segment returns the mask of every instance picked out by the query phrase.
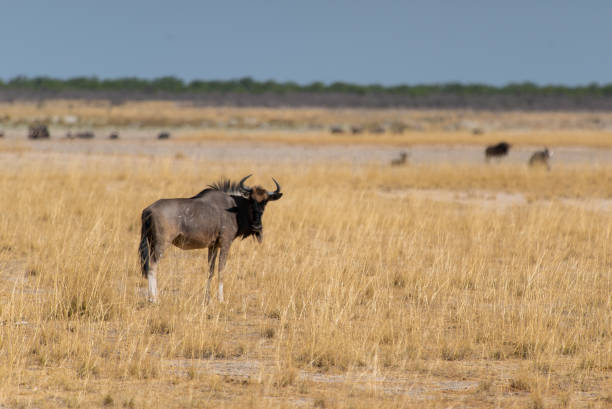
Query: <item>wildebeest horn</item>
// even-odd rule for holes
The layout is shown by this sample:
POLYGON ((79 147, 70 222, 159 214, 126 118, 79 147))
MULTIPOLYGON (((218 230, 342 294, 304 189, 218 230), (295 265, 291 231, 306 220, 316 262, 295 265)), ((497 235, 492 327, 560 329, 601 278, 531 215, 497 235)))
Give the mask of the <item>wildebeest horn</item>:
POLYGON ((253 175, 251 174, 241 179, 239 183, 239 188, 242 194, 250 194, 252 190, 250 187, 244 185, 244 181, 253 175))
POLYGON ((276 186, 276 190, 273 192, 268 192, 269 199, 267 200, 278 200, 282 196, 281 189, 280 185, 279 184, 274 178, 272 178, 276 186))

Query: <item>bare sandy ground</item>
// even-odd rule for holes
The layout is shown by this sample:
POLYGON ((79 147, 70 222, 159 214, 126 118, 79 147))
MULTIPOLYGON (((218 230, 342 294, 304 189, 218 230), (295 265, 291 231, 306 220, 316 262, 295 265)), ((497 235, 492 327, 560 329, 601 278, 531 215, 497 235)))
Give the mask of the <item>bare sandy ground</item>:
MULTIPOLYGON (((449 393, 464 391, 477 388, 480 382, 473 380, 453 380, 438 376, 404 372, 383 375, 372 371, 360 372, 353 372, 342 374, 331 374, 298 370, 297 378, 315 383, 344 385, 363 390, 375 390, 387 395, 406 395, 414 399, 423 400, 432 398, 431 394, 436 392, 449 393)), ((199 370, 221 376, 234 377, 240 379, 256 379, 274 370, 273 365, 260 360, 218 360, 198 361, 183 359, 176 359, 167 361, 168 365, 178 372, 185 372, 195 366, 199 370)), ((299 404, 308 402, 295 402, 299 404)))
MULTIPOLYGON (((99 132, 100 136, 92 140, 70 140, 58 137, 47 140, 30 141, 24 138, 23 132, 9 131, 3 139, 5 148, 18 148, 34 152, 46 152, 76 154, 167 156, 189 157, 193 159, 223 161, 249 160, 255 162, 279 161, 286 162, 324 162, 335 161, 355 163, 388 163, 403 151, 409 154, 408 163, 417 164, 456 163, 475 164, 484 162, 484 146, 418 145, 404 148, 386 145, 305 145, 261 142, 185 141, 177 138, 160 141, 150 132, 137 130, 121 133, 121 139, 117 140, 106 139, 108 132, 99 132)), ((558 164, 588 164, 595 165, 612 163, 612 150, 586 147, 559 147, 554 150, 550 162, 553 167, 558 164)), ((497 162, 520 164, 526 164, 531 154, 542 147, 514 147, 507 156, 497 162)))
POLYGON ((510 206, 523 206, 527 205, 548 206, 555 206, 560 205, 574 207, 586 210, 593 211, 612 210, 612 200, 601 198, 576 199, 570 198, 558 198, 554 200, 540 200, 530 201, 523 193, 512 193, 496 191, 477 190, 461 191, 457 191, 442 189, 397 189, 395 190, 382 190, 378 193, 382 196, 388 196, 421 200, 430 200, 438 202, 448 202, 457 203, 470 206, 476 206, 488 209, 504 209, 510 206))

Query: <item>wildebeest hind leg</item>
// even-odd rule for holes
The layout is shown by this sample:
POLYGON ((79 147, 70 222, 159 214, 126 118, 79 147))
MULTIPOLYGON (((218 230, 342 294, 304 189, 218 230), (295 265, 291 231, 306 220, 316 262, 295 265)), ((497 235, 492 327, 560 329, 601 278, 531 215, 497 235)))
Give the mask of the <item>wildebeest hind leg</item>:
POLYGON ((153 303, 158 303, 157 275, 158 268, 159 262, 163 254, 165 246, 161 242, 156 242, 153 247, 150 261, 150 265, 149 270, 147 275, 149 294, 149 301, 153 303))
POLYGON ((207 283, 205 298, 205 303, 208 304, 210 300, 210 288, 212 279, 214 275, 214 268, 217 255, 218 251, 218 248, 214 246, 210 246, 208 249, 208 259, 209 273, 207 283))
POLYGON ((223 271, 226 261, 229 250, 228 246, 221 248, 219 256, 218 269, 218 279, 219 283, 218 294, 218 298, 220 303, 224 303, 223 288, 223 271))
POLYGON ((158 262, 151 260, 147 277, 148 283, 149 297, 149 301, 153 303, 158 303, 157 281, 156 277, 157 273, 158 262))

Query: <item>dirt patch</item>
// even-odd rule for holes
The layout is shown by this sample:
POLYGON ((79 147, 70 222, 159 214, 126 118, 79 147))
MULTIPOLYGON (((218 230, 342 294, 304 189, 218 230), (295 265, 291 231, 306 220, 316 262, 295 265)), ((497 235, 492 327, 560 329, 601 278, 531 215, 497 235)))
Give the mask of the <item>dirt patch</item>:
MULTIPOLYGON (((370 372, 338 374, 331 374, 299 370, 297 378, 303 381, 329 385, 344 385, 363 390, 374 391, 388 395, 406 395, 412 398, 421 399, 426 399, 429 394, 437 392, 459 392, 469 390, 477 387, 479 382, 466 380, 440 380, 418 374, 412 376, 405 374, 378 374, 370 372)), ((177 359, 166 362, 175 369, 178 374, 185 375, 189 369, 225 377, 251 379, 257 380, 264 373, 269 373, 275 369, 271 363, 257 360, 198 360, 177 359)))
POLYGON ((524 194, 481 190, 459 191, 440 189, 392 189, 378 191, 381 196, 422 200, 422 199, 440 202, 450 202, 473 206, 477 206, 489 209, 504 209, 510 206, 523 206, 528 205, 551 206, 559 204, 566 206, 577 207, 585 210, 596 211, 612 210, 612 199, 596 198, 579 199, 569 198, 560 198, 552 200, 528 200, 524 194))

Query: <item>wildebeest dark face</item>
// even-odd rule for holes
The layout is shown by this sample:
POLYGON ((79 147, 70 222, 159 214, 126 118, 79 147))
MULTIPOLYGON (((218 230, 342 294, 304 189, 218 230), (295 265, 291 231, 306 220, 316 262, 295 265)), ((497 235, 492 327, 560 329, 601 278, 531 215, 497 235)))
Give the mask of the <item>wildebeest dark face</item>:
POLYGON ((261 221, 265 207, 269 199, 269 195, 265 190, 258 186, 253 188, 251 193, 249 197, 250 209, 250 217, 251 229, 259 233, 262 229, 262 221, 261 221))
POLYGON ((282 196, 280 185, 273 179, 276 185, 276 189, 274 192, 270 192, 259 186, 252 187, 245 186, 244 182, 250 175, 240 180, 240 187, 241 191, 249 201, 249 210, 248 210, 249 226, 250 230, 261 244, 263 237, 263 233, 262 218, 267 202, 280 199, 282 196))

